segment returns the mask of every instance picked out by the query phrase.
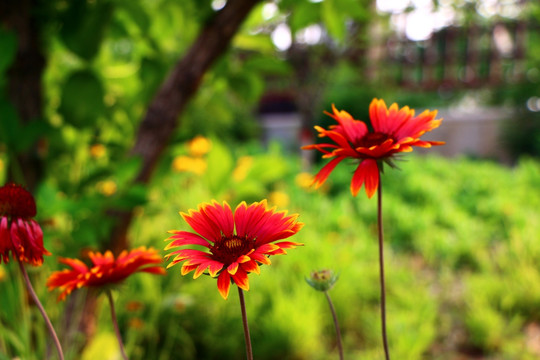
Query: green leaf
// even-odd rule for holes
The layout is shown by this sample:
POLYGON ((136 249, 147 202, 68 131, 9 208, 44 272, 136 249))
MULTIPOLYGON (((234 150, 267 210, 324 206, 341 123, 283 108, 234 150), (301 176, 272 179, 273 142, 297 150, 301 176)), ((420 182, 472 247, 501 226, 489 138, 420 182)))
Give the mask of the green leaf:
POLYGON ((238 94, 243 98, 250 102, 254 102, 259 99, 261 95, 264 90, 264 84, 261 78, 254 74, 249 72, 240 72, 229 77, 229 86, 238 94))
POLYGON ((144 84, 142 91, 143 97, 145 100, 151 98, 155 93, 155 92, 162 82, 167 70, 167 66, 157 59, 153 58, 146 57, 141 60, 139 75, 141 83, 144 84))
POLYGON ((322 2, 321 11, 321 16, 324 23, 329 33, 333 36, 336 41, 341 42, 344 40, 346 31, 345 22, 346 18, 345 13, 339 11, 337 1, 335 0, 326 0, 322 2))
POLYGON ((274 47, 269 37, 265 35, 249 35, 238 33, 233 39, 232 43, 233 47, 243 50, 249 50, 264 53, 270 54, 274 51, 274 47))
POLYGON ((0 54, 2 54, 0 57, 0 74, 7 70, 14 61, 17 49, 17 39, 15 34, 11 31, 4 30, 3 28, 0 28, 0 54))
POLYGON ((0 99, 0 141, 6 144, 10 150, 16 153, 26 150, 29 148, 41 137, 49 130, 49 125, 38 119, 31 121, 26 124, 21 123, 16 109, 11 103, 3 99, 0 99))
POLYGON ((116 165, 115 174, 116 180, 119 186, 129 183, 133 181, 140 168, 142 163, 142 159, 137 157, 132 157, 116 165))
POLYGON ((220 142, 216 139, 212 139, 212 148, 207 157, 207 171, 205 174, 205 178, 211 191, 216 195, 221 190, 229 183, 229 179, 233 168, 233 160, 232 155, 228 149, 220 142))
POLYGON ((287 75, 292 72, 292 68, 288 63, 274 57, 253 56, 247 59, 244 64, 243 68, 248 69, 252 71, 263 73, 263 75, 287 75))
POLYGON ((80 70, 71 74, 64 85, 62 91, 61 105, 59 110, 66 122, 78 127, 92 126, 95 122, 96 118, 103 113, 105 107, 103 99, 104 97, 104 91, 101 82, 93 72, 89 70, 80 70))
POLYGON ((107 27, 113 11, 113 7, 110 1, 99 1, 91 2, 84 0, 72 0, 67 2, 68 7, 62 17, 63 24, 60 33, 60 37, 68 49, 83 59, 88 61, 92 59, 97 55, 107 27))
POLYGON ((283 157, 279 155, 269 154, 265 154, 257 157, 248 175, 249 178, 255 178, 263 184, 267 185, 280 179, 284 178, 289 169, 287 162, 283 161, 283 157))
POLYGON ((150 26, 150 20, 148 15, 139 2, 133 1, 127 0, 129 1, 121 1, 121 9, 125 11, 130 18, 138 27, 142 34, 147 34, 150 26))
POLYGON ((290 20, 290 24, 291 30, 293 34, 302 29, 310 25, 317 23, 321 20, 321 7, 320 3, 302 2, 295 7, 294 11, 291 11, 290 20))
POLYGON ((0 142, 7 144, 10 149, 15 152, 20 150, 18 142, 19 139, 22 135, 22 131, 21 127, 19 123, 19 118, 16 110, 12 104, 8 101, 4 99, 0 98, 0 142))
POLYGON ((139 184, 130 185, 125 192, 122 193, 115 197, 112 203, 112 208, 119 209, 130 210, 147 202, 147 189, 145 185, 139 184))

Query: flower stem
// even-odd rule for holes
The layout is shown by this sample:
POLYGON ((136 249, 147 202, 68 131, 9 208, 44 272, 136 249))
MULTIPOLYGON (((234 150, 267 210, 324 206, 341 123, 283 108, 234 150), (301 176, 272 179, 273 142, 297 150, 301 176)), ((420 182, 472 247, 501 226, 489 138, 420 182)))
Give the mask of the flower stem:
POLYGON ((377 211, 378 221, 378 235, 379 255, 380 277, 381 306, 381 316, 382 334, 385 357, 386 360, 390 359, 388 347, 387 335, 386 326, 386 297, 385 286, 384 263, 384 258, 383 245, 384 241, 383 232, 382 209, 382 181, 379 181, 378 192, 378 207, 377 211))
POLYGON ((246 311, 244 298, 243 291, 242 289, 238 287, 238 291, 240 303, 244 332, 246 348, 246 356, 247 360, 253 360, 253 355, 251 342, 249 328, 248 324, 246 311))
POLYGON ((338 347, 339 352, 340 360, 344 359, 342 343, 341 334, 336 312, 329 294, 328 295, 328 291, 324 291, 327 300, 331 311, 334 323, 335 328, 338 347))
POLYGON ((124 360, 128 360, 128 358, 125 352, 125 350, 122 339, 119 329, 116 314, 111 290, 107 288, 106 293, 109 303, 111 311, 111 317, 116 335, 118 340, 121 353, 122 356, 124 360))
POLYGON ((56 333, 53 326, 42 305, 37 295, 34 290, 22 261, 19 260, 18 263, 24 279, 27 288, 35 304, 36 305, 45 321, 47 327, 52 337, 59 356, 59 360, 64 360, 63 350, 59 341, 56 333))

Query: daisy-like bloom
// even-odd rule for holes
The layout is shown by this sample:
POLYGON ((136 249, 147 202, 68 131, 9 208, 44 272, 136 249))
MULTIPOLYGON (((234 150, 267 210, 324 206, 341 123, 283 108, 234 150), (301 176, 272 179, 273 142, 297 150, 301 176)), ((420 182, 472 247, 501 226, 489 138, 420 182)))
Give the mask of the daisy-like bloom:
POLYGON ((144 246, 130 251, 125 250, 120 253, 116 259, 111 251, 107 251, 103 254, 98 252, 90 252, 88 255, 93 265, 90 269, 86 264, 77 259, 67 258, 60 258, 59 262, 64 263, 72 268, 54 272, 47 280, 47 287, 51 290, 58 288, 61 292, 57 300, 64 300, 66 296, 76 289, 83 287, 99 288, 120 283, 135 272, 142 272, 165 275, 165 269, 159 265, 162 261, 161 257, 155 249, 147 249, 144 246))
POLYGON ((324 153, 323 158, 333 158, 318 173, 313 182, 316 187, 321 186, 339 163, 348 157, 360 161, 353 175, 350 188, 353 196, 357 195, 363 184, 367 195, 370 199, 378 188, 380 175, 384 161, 391 166, 394 166, 392 159, 396 154, 403 152, 411 152, 414 146, 428 148, 434 145, 443 145, 445 142, 435 141, 424 141, 419 139, 423 134, 436 128, 440 125, 442 119, 435 119, 437 112, 427 110, 415 117, 415 111, 406 106, 400 109, 396 103, 392 104, 389 109, 383 100, 373 99, 369 109, 371 123, 373 130, 369 131, 365 123, 355 119, 346 111, 339 111, 332 105, 333 113, 324 112, 337 121, 338 125, 333 125, 326 129, 319 126, 315 127, 319 137, 327 137, 333 142, 305 146, 303 149, 315 149, 324 153))
POLYGON ((9 263, 10 256, 10 252, 20 260, 35 266, 40 266, 43 262, 43 256, 51 254, 43 247, 43 233, 41 227, 33 218, 36 214, 36 204, 32 194, 21 186, 13 183, 8 183, 0 188, 0 262, 9 263))
POLYGON ((180 249, 166 255, 167 259, 174 257, 168 268, 183 261, 181 275, 194 271, 194 278, 198 277, 208 270, 209 275, 217 279, 217 286, 222 298, 227 299, 230 290, 231 280, 240 288, 249 291, 248 274, 252 272, 259 274, 260 270, 259 264, 272 264, 268 256, 286 254, 285 249, 293 248, 304 244, 288 241, 279 241, 290 237, 298 232, 304 224, 297 221, 298 214, 289 215, 284 211, 276 213, 275 208, 268 209, 266 200, 248 205, 244 202, 240 203, 234 212, 226 201, 221 205, 215 201, 199 205, 198 210, 189 210, 188 214, 180 213, 183 218, 195 232, 170 230, 173 235, 166 240, 173 240, 164 248, 167 250, 178 247, 197 245, 206 248, 206 252, 195 249, 180 249))

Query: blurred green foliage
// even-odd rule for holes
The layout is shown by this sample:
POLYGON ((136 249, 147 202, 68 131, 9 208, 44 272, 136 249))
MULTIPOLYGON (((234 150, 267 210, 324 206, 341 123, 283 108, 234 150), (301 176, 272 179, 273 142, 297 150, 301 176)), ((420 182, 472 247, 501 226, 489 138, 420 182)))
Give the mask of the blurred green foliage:
MULTIPOLYGON (((524 158, 516 168, 507 168, 487 161, 410 156, 402 165, 402 171, 388 170, 383 177, 388 299, 388 319, 391 353, 399 359, 455 359, 457 355, 482 354, 487 359, 532 359, 538 355, 530 344, 526 329, 540 322, 540 244, 539 205, 540 162, 524 158)), ((164 248, 167 229, 189 229, 178 214, 211 199, 226 200, 234 206, 241 200, 272 199, 276 192, 287 194, 277 206, 298 213, 306 225, 294 238, 306 246, 288 251, 288 255, 272 258, 272 266, 263 266, 261 276, 250 275, 250 290, 246 296, 255 355, 259 359, 337 359, 332 322, 324 299, 303 280, 314 268, 331 268, 340 273, 340 280, 331 291, 341 325, 347 358, 383 358, 380 343, 378 270, 376 236, 376 202, 361 195, 354 199, 348 191, 352 168, 338 167, 320 192, 306 189, 296 175, 301 173, 299 159, 281 154, 278 147, 266 154, 255 146, 241 147, 232 152, 214 140, 210 152, 203 157, 209 162, 214 158, 222 159, 202 174, 170 171, 151 184, 148 194, 149 202, 139 208, 131 234, 134 244, 164 248), (244 166, 244 176, 223 176, 217 163, 236 169, 244 166), (280 163, 269 177, 256 169, 280 163), (215 173, 221 180, 219 186, 208 180, 215 173), (258 179, 260 186, 254 187, 248 184, 258 179), (248 187, 250 196, 243 192, 248 187)), ((179 268, 172 267, 164 278, 138 274, 121 286, 116 298, 121 328, 131 359, 235 359, 243 356, 243 336, 235 291, 226 302, 218 294, 215 280, 205 276, 196 280, 180 276, 179 268)), ((62 238, 70 232, 69 223, 59 221, 45 226, 47 248, 56 254, 63 254, 62 238)), ((89 357, 96 348, 112 342, 108 308, 104 305, 101 310, 97 343, 87 349, 89 357)), ((3 313, 3 342, 13 349, 18 347, 9 331, 28 333, 29 329, 16 327, 5 315, 18 313, 14 310, 3 313)), ((40 292, 57 323, 67 304, 55 304, 54 296, 40 292)), ((49 257, 34 281, 39 290, 46 274, 59 266, 49 257)), ((41 192, 38 196, 39 213, 47 213, 43 207, 55 208, 64 201, 55 197, 46 200, 41 192)), ((19 294, 9 292, 14 282, 0 282, 5 301, 17 301, 19 294)), ((43 352, 44 344, 35 348, 43 352)))

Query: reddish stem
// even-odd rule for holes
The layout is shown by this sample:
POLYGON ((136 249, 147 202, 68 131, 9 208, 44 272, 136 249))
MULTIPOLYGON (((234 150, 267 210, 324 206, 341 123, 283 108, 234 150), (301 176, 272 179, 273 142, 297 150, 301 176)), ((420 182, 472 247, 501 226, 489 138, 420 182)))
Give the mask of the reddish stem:
POLYGON ((244 332, 246 348, 246 356, 247 360, 253 360, 252 346, 251 344, 250 333, 247 318, 245 303, 244 298, 243 291, 242 289, 238 287, 239 298, 240 302, 242 317, 244 332))
POLYGON ((60 360, 64 360, 64 357, 61 345, 59 341, 56 333, 53 326, 32 286, 28 275, 22 261, 17 261, 19 265, 21 271, 27 288, 35 304, 36 305, 45 321, 47 327, 50 333, 58 353, 60 360))
POLYGON ((119 343, 119 347, 121 352, 121 354, 124 360, 128 360, 123 343, 118 324, 113 300, 111 291, 112 290, 108 289, 105 291, 109 302, 111 313, 111 317, 113 324, 116 336, 119 343))
POLYGON ((384 263, 384 258, 383 245, 384 241, 383 232, 382 209, 382 181, 379 181, 378 192, 378 208, 377 212, 378 218, 378 234, 379 256, 380 278, 381 306, 381 316, 382 332, 383 344, 385 355, 385 360, 390 360, 387 337, 386 322, 386 297, 385 286, 384 263))
POLYGON ((327 300, 330 308, 334 323, 335 328, 340 360, 343 360, 344 358, 340 328, 336 312, 329 294, 328 295, 328 291, 324 291, 327 300))

